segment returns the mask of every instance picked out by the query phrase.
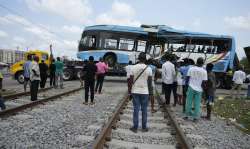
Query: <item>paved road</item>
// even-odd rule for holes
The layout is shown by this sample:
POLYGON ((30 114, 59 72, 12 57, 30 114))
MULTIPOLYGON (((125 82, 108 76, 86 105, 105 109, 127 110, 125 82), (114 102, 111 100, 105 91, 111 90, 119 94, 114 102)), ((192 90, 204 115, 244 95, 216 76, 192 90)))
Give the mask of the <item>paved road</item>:
POLYGON ((8 77, 4 77, 3 82, 3 88, 6 89, 11 88, 15 86, 21 86, 21 84, 20 84, 15 80, 11 77, 9 75, 8 77))
MULTIPOLYGON (((3 89, 9 90, 13 91, 22 92, 24 91, 23 86, 24 85, 19 83, 10 76, 5 76, 3 80, 3 89)), ((46 87, 50 86, 49 85, 49 79, 47 79, 46 87)), ((28 85, 27 90, 29 90, 29 86, 28 85)))

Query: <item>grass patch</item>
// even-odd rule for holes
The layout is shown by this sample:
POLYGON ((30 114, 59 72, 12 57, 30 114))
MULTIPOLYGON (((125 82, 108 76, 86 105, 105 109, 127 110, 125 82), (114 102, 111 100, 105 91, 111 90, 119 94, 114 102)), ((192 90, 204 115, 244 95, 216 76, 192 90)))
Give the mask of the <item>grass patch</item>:
POLYGON ((216 101, 214 107, 214 113, 222 117, 229 119, 229 118, 237 120, 235 121, 247 130, 245 130, 249 135, 250 133, 250 100, 240 99, 232 99, 228 97, 222 97, 220 96, 216 101))

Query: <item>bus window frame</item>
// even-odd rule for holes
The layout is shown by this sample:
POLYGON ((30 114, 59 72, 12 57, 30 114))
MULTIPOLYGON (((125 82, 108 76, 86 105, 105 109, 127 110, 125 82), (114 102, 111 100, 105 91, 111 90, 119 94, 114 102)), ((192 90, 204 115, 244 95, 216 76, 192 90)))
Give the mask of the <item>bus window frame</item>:
POLYGON ((194 53, 215 54, 219 54, 225 52, 230 51, 230 48, 232 43, 230 39, 224 38, 226 39, 208 38, 191 38, 187 37, 183 38, 174 38, 173 36, 173 39, 170 38, 165 41, 165 44, 168 44, 165 47, 167 51, 170 50, 170 45, 173 45, 174 49, 172 52, 181 52, 194 53), (185 51, 180 51, 176 49, 174 45, 176 45, 177 44, 182 44, 188 46, 189 44, 193 46, 196 46, 195 50, 193 51, 190 50, 190 51, 186 49, 185 51), (209 47, 212 46, 216 47, 216 53, 207 53, 207 48, 209 47), (205 50, 202 52, 198 52, 196 48, 198 48, 200 45, 202 50, 202 46, 205 46, 205 50), (222 46, 225 44, 227 44, 228 45, 226 51, 225 49, 224 51, 222 46), (190 39, 192 41, 189 43, 190 39), (212 42, 213 40, 213 46, 212 44, 211 40, 212 42))
POLYGON ((147 38, 146 37, 142 38, 144 37, 138 35, 138 34, 122 32, 112 32, 102 31, 104 32, 100 32, 100 41, 102 41, 101 46, 99 45, 102 49, 112 50, 125 51, 137 51, 137 42, 138 40, 142 40, 147 41, 147 38), (119 48, 120 41, 121 37, 123 39, 133 40, 134 42, 133 48, 132 50, 120 49, 119 48), (104 45, 103 39, 108 38, 108 37, 114 39, 115 39, 119 42, 117 42, 117 47, 115 48, 105 48, 104 45))
POLYGON ((119 37, 119 41, 118 50, 129 51, 134 51, 135 47, 135 40, 133 39, 121 37, 120 39, 119 37), (129 42, 128 45, 128 49, 126 49, 120 48, 121 42, 121 40, 128 41, 132 41, 133 43, 132 47, 133 48, 129 49, 129 42))
POLYGON ((81 40, 79 42, 79 47, 83 47, 81 48, 85 50, 80 50, 83 51, 94 50, 99 48, 98 44, 99 46, 99 41, 100 37, 98 36, 100 36, 98 32, 94 31, 95 32, 89 31, 84 31, 82 35, 81 40), (90 47, 83 44, 82 41, 84 37, 86 37, 87 36, 92 36, 93 37, 94 35, 95 39, 95 43, 94 46, 90 47))
POLYGON ((148 41, 144 40, 136 40, 136 46, 135 51, 140 52, 146 52, 147 51, 147 47, 148 41), (139 42, 140 41, 144 41, 145 42, 145 46, 144 51, 140 51, 138 50, 139 42))

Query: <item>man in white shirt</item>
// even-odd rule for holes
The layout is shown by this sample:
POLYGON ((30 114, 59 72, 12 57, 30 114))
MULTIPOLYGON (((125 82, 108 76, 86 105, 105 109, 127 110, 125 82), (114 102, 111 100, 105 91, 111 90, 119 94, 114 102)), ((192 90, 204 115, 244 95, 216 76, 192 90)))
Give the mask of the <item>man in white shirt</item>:
POLYGON ((163 87, 165 95, 166 104, 168 105, 170 104, 170 100, 171 92, 173 89, 173 85, 176 73, 175 70, 175 66, 170 61, 170 56, 168 55, 165 56, 166 61, 162 66, 162 75, 163 87))
POLYGON ((200 115, 200 111, 201 97, 203 90, 202 86, 204 85, 207 80, 207 71, 202 67, 204 63, 203 57, 202 59, 201 57, 197 59, 197 65, 192 67, 188 70, 187 76, 188 82, 188 87, 186 103, 186 112, 185 110, 186 117, 183 119, 188 119, 188 115, 192 117, 194 122, 196 122, 200 115), (194 112, 192 111, 192 107, 194 104, 194 112))
POLYGON ((36 56, 35 55, 34 60, 31 64, 30 67, 30 75, 31 85, 30 89, 31 97, 31 101, 33 101, 37 100, 37 96, 38 90, 40 79, 40 71, 38 63, 39 62, 39 58, 36 56))
POLYGON ((246 78, 246 75, 242 68, 242 66, 239 66, 238 70, 234 72, 233 78, 232 80, 234 84, 233 85, 232 92, 231 90, 231 95, 234 99, 234 94, 236 99, 239 97, 240 98, 241 87, 243 83, 246 78), (236 94, 234 93, 236 90, 236 94))
POLYGON ((138 59, 139 59, 139 63, 133 66, 131 70, 129 88, 129 94, 132 93, 133 101, 133 105, 134 109, 133 114, 133 127, 130 128, 131 131, 135 133, 137 132, 139 120, 139 111, 141 108, 142 114, 142 132, 146 132, 148 131, 147 124, 147 111, 148 101, 150 97, 151 99, 153 95, 152 78, 152 69, 146 65, 145 66, 146 58, 146 54, 144 53, 140 53, 138 59))

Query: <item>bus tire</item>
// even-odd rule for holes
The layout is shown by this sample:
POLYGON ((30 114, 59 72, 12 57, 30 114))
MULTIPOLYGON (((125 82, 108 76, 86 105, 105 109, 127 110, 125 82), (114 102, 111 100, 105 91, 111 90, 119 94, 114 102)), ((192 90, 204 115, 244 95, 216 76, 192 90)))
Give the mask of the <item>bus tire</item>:
POLYGON ((16 73, 15 77, 18 82, 18 83, 23 84, 24 82, 24 78, 23 71, 20 71, 16 73))
POLYGON ((113 53, 107 53, 104 57, 104 61, 107 62, 109 67, 114 67, 117 61, 117 58, 115 54, 113 53))
POLYGON ((63 75, 63 79, 66 81, 72 80, 74 76, 73 75, 73 71, 70 69, 64 69, 63 75))

